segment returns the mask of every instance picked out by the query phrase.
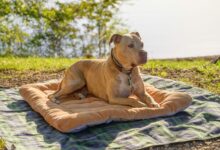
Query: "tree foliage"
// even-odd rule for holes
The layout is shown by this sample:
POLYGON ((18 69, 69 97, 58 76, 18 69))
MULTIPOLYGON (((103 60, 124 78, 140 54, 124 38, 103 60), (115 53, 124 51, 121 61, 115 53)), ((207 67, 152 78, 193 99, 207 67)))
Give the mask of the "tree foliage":
POLYGON ((58 1, 54 3, 49 3, 49 0, 0 0, 0 54, 3 55, 7 54, 14 55, 27 55, 50 56, 66 56, 70 57, 87 55, 88 54, 98 56, 103 56, 108 53, 107 46, 110 35, 116 32, 126 32, 127 30, 117 17, 115 15, 118 10, 119 5, 121 4, 123 0, 74 0, 71 2, 62 2, 58 1))

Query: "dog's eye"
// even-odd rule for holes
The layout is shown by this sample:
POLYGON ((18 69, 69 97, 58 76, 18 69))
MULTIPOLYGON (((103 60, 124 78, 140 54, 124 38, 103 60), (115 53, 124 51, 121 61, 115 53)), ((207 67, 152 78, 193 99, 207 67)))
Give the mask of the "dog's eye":
POLYGON ((130 48, 134 48, 134 44, 129 44, 128 47, 130 48))

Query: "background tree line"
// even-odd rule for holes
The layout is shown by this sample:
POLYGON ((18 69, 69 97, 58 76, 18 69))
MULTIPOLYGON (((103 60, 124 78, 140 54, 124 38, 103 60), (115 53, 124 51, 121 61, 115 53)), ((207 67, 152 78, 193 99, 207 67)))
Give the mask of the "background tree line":
POLYGON ((49 56, 72 57, 90 55, 102 57, 108 53, 108 40, 113 33, 118 32, 126 32, 127 30, 125 26, 121 23, 120 19, 115 16, 118 10, 119 5, 124 1, 122 0, 74 0, 70 2, 60 2, 58 1, 51 3, 51 0, 0 0, 0 55, 19 55, 26 56, 30 55, 41 56, 49 56))

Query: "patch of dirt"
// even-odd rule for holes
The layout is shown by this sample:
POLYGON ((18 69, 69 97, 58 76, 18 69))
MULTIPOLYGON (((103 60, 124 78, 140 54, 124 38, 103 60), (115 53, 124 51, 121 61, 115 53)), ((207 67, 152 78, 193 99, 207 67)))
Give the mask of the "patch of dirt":
MULTIPOLYGON (((1 70, 0 73, 0 87, 8 88, 13 87, 18 87, 25 84, 32 83, 40 82, 53 79, 60 79, 63 75, 64 71, 62 70, 54 72, 30 71, 21 72, 13 70, 1 70)), ((220 148, 220 138, 213 138, 215 139, 200 141, 193 141, 181 143, 171 144, 166 145, 147 148, 145 149, 154 150, 219 150, 220 148)), ((199 87, 206 88, 204 83, 203 82, 198 76, 199 72, 197 69, 187 70, 172 70, 168 68, 163 68, 166 72, 167 73, 160 76, 176 80, 185 79, 189 78, 191 82, 193 79, 193 84, 194 84, 199 87)), ((161 71, 162 70, 157 69, 151 70, 152 69, 142 70, 143 73, 154 75, 160 75, 161 71)), ((218 78, 218 81, 210 81, 214 83, 219 82, 220 82, 218 78)))
POLYGON ((6 70, 4 71, 0 71, 0 87, 9 88, 14 87, 18 87, 25 84, 40 82, 53 79, 60 79, 63 75, 64 71, 63 70, 54 72, 36 71, 27 71, 23 72, 12 70, 6 70))

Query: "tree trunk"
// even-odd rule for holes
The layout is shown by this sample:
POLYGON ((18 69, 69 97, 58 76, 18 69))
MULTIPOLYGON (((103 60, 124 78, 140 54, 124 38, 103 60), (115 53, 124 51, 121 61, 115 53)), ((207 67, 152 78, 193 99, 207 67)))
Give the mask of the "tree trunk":
POLYGON ((98 25, 98 42, 99 56, 97 57, 101 57, 102 53, 101 44, 101 27, 99 22, 98 25))

